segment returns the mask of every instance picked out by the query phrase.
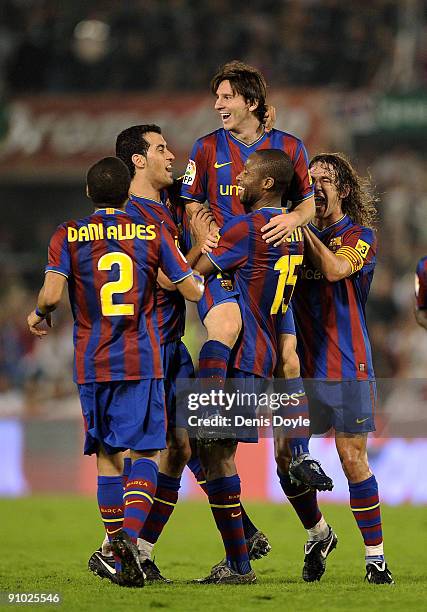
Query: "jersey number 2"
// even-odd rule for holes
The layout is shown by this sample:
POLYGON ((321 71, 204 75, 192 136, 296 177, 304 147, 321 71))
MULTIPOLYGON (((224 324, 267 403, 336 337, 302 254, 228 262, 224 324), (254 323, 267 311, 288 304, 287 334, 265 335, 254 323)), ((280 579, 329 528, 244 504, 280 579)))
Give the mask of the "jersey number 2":
POLYGON ((103 316, 113 316, 134 315, 134 304, 113 304, 113 294, 125 293, 132 289, 133 285, 133 261, 127 254, 120 252, 112 252, 104 255, 98 260, 98 270, 105 271, 110 271, 115 263, 119 266, 119 276, 118 280, 105 283, 100 290, 101 308, 103 316))
POLYGON ((276 292, 270 312, 270 314, 277 314, 280 308, 283 315, 287 310, 289 304, 284 302, 284 295, 285 287, 290 285, 291 289, 289 301, 297 280, 296 271, 298 266, 302 265, 303 255, 286 255, 279 258, 274 267, 275 270, 279 270, 279 275, 276 292))

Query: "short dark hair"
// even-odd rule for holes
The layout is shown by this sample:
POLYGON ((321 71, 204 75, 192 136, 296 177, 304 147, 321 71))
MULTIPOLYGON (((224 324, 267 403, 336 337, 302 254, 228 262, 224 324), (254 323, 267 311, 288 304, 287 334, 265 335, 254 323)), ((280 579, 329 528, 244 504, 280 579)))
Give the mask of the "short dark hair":
POLYGON ((131 176, 133 178, 135 174, 135 167, 132 161, 132 156, 135 154, 140 154, 146 157, 149 146, 149 143, 145 140, 144 135, 150 132, 161 134, 161 128, 154 124, 144 124, 140 125, 132 126, 124 130, 117 136, 116 143, 116 156, 124 162, 128 168, 131 176))
POLYGON ((277 149, 260 149, 253 153, 253 155, 259 168, 263 178, 270 177, 274 179, 274 185, 272 189, 273 192, 281 194, 286 194, 288 190, 294 175, 294 167, 291 158, 284 151, 277 149))
POLYGON ((211 81, 211 92, 215 95, 221 82, 228 80, 234 94, 241 94, 247 103, 253 104, 258 102, 258 105, 254 112, 258 120, 263 123, 267 109, 265 104, 267 92, 267 87, 265 79, 259 70, 236 59, 221 66, 211 81))
POLYGON ((376 206, 379 200, 371 181, 370 176, 363 177, 359 175, 353 167, 349 159, 342 153, 321 153, 316 155, 310 160, 309 169, 316 163, 320 163, 331 167, 335 175, 334 183, 340 195, 347 187, 349 191, 347 196, 342 199, 341 207, 343 213, 348 215, 353 222, 375 230, 378 214, 376 206))
POLYGON ((86 179, 87 185, 88 195, 95 205, 105 204, 115 207, 121 207, 127 199, 130 187, 131 179, 129 171, 123 161, 116 157, 105 157, 89 168, 86 179))

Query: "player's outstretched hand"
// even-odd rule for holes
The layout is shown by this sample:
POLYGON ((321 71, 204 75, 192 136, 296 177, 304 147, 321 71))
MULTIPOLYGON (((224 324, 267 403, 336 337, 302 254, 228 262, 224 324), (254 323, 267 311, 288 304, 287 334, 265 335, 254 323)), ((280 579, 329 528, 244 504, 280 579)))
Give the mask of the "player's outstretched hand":
POLYGON ((207 254, 207 253, 211 253, 213 249, 217 247, 219 239, 220 238, 218 228, 215 228, 215 230, 210 232, 207 236, 201 249, 202 253, 207 254))
POLYGON ((266 133, 270 132, 273 128, 276 122, 276 110, 275 106, 267 105, 267 109, 265 113, 263 123, 264 121, 264 127, 266 133))
POLYGON ((36 314, 34 309, 27 317, 27 322, 30 332, 35 335, 41 338, 47 334, 47 330, 40 329, 38 328, 39 324, 45 321, 49 327, 52 327, 51 313, 47 314, 46 317, 41 317, 36 314))
POLYGON ((299 216, 292 212, 285 214, 280 214, 271 218, 269 222, 260 229, 263 233, 263 239, 268 243, 273 243, 273 246, 278 246, 284 242, 295 230, 298 226, 299 220, 299 216))

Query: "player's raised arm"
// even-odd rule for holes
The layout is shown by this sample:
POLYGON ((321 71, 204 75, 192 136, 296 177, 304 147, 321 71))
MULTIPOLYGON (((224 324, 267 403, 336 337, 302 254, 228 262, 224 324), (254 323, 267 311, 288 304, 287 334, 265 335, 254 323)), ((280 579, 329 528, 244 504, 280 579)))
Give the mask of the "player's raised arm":
POLYGON ((336 282, 351 275, 354 271, 348 259, 335 253, 330 250, 307 228, 303 228, 305 243, 305 248, 310 259, 314 265, 325 277, 329 282, 336 282))
POLYGON ((186 212, 190 220, 191 220, 196 213, 206 210, 204 205, 199 202, 191 200, 190 200, 186 202, 185 206, 186 212))
POLYGON ((270 132, 273 128, 276 122, 276 109, 274 106, 270 105, 266 105, 266 111, 264 115, 264 120, 263 120, 265 132, 270 132))
POLYGON ((287 237, 290 237, 297 227, 304 227, 311 221, 315 213, 315 205, 314 196, 311 196, 303 201, 292 211, 285 215, 278 215, 274 217, 261 229, 263 236, 267 243, 273 243, 275 247, 284 242, 287 237))
POLYGON ((308 156, 302 141, 298 141, 297 149, 292 157, 292 162, 294 166, 294 175, 289 195, 289 199, 294 203, 294 207, 292 211, 286 215, 279 215, 272 218, 268 224, 261 228, 264 240, 277 246, 290 236, 297 227, 305 227, 313 218, 316 212, 314 195, 313 184, 308 168, 308 156))
POLYGON ((39 337, 42 337, 47 334, 47 331, 37 327, 45 320, 48 326, 52 328, 51 314, 57 307, 60 303, 63 291, 67 280, 64 275, 54 272, 47 272, 44 283, 39 293, 36 308, 28 315, 27 320, 30 332, 39 337))

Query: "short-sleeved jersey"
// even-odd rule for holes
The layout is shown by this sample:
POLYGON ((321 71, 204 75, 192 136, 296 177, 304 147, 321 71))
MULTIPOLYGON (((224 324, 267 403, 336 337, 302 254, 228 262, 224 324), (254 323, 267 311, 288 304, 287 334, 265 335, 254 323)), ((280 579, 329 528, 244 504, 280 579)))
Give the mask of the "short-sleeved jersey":
POLYGON ((332 225, 320 231, 311 223, 308 228, 332 251, 346 258, 351 265, 352 273, 349 277, 336 282, 329 282, 313 265, 307 257, 301 270, 294 295, 292 305, 295 320, 302 375, 307 378, 315 378, 340 380, 373 379, 374 375, 371 350, 366 323, 365 307, 376 263, 376 238, 373 230, 354 223, 347 215, 332 225))
POLYGON ((422 257, 419 261, 417 265, 415 279, 415 287, 416 305, 418 309, 427 309, 427 257, 422 257))
POLYGON ((197 140, 193 147, 184 177, 181 194, 185 198, 203 203, 207 200, 217 223, 220 227, 232 217, 245 214, 245 210, 239 199, 236 178, 241 171, 249 155, 258 150, 265 149, 279 149, 287 153, 292 161, 295 172, 288 199, 296 204, 313 195, 313 188, 308 169, 308 157, 302 141, 290 134, 274 129, 268 133, 264 133, 259 139, 250 145, 241 142, 228 131, 222 128, 197 140))
MULTIPOLYGON (((146 198, 139 197, 131 194, 126 207, 126 212, 131 215, 141 216, 149 222, 157 224, 162 222, 173 238, 180 250, 185 254, 191 249, 191 236, 184 204, 179 202, 171 203, 165 192, 165 198, 163 202, 159 202, 146 198)), ((186 313, 184 297, 177 291, 167 291, 158 286, 156 293, 156 311, 161 344, 178 340, 184 335, 185 327, 185 317, 186 313)))
POLYGON ((291 298, 297 277, 297 271, 303 260, 303 237, 302 230, 298 228, 289 240, 278 247, 274 247, 263 240, 261 229, 273 216, 281 212, 281 208, 265 207, 246 215, 236 217, 224 225, 220 232, 220 239, 217 247, 208 256, 217 268, 222 271, 234 271, 234 279, 240 293, 239 304, 241 308, 243 325, 242 333, 234 348, 230 367, 267 378, 272 377, 277 361, 278 346, 275 316, 280 312, 285 312, 291 298))
POLYGON ((178 250, 168 230, 164 229, 164 224, 148 224, 117 209, 107 208, 98 210, 86 218, 68 221, 57 228, 50 242, 46 270, 62 274, 68 279, 69 296, 74 320, 74 332, 73 337, 75 350, 74 379, 77 383, 102 382, 163 377, 158 328, 155 312, 155 287, 158 268, 161 267, 173 282, 179 282, 192 273, 184 257, 178 250))

